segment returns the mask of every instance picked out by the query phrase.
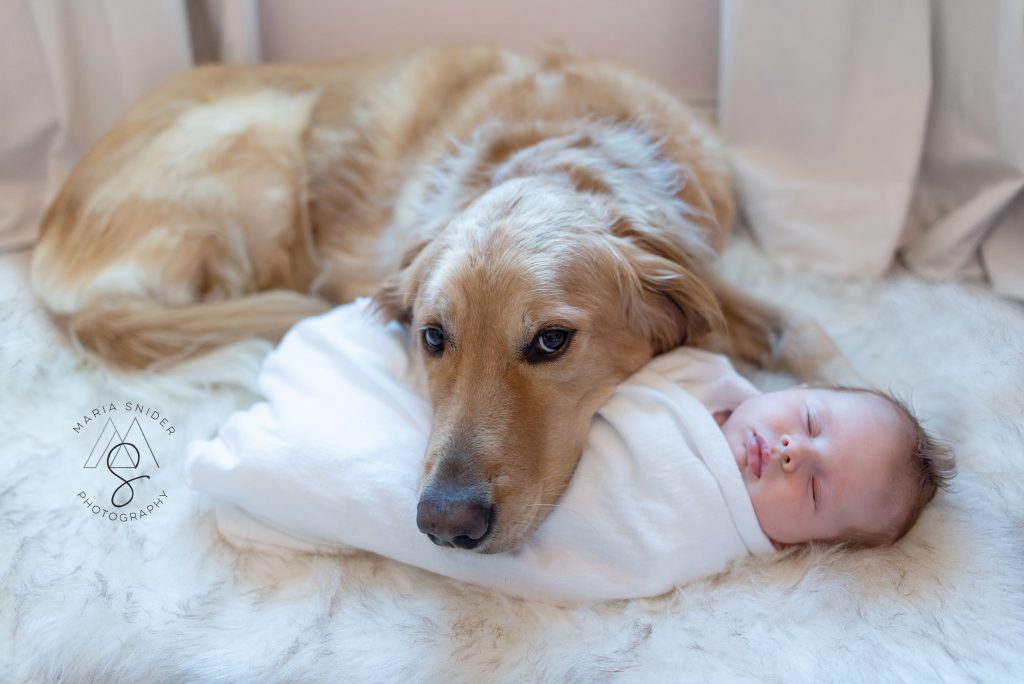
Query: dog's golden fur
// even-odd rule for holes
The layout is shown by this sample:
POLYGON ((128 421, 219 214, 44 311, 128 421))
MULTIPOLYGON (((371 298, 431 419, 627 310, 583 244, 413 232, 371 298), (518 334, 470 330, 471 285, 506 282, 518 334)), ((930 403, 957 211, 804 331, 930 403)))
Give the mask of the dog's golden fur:
POLYGON ((335 65, 280 65, 202 68, 181 76, 134 106, 74 171, 46 215, 31 274, 39 297, 80 343, 110 363, 131 368, 165 364, 251 336, 277 337, 298 319, 362 294, 374 294, 382 311, 417 330, 433 326, 446 334, 443 353, 422 353, 435 415, 424 471, 424 492, 441 482, 473 489, 495 509, 491 529, 477 549, 493 552, 513 548, 538 525, 561 494, 575 468, 592 416, 614 386, 655 354, 685 343, 730 351, 759 365, 788 364, 805 375, 832 352, 815 344, 800 350, 784 342, 787 317, 726 285, 713 273, 713 260, 732 224, 733 204, 725 163, 715 140, 680 103, 652 84, 620 67, 553 54, 528 57, 482 48, 452 48, 335 65), (527 353, 540 330, 574 331, 564 352, 539 362, 527 353))

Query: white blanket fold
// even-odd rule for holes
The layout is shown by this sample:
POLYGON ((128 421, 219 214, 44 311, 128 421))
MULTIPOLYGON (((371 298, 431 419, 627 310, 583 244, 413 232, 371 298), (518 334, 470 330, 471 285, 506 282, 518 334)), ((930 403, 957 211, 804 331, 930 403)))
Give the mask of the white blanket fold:
POLYGON ((415 526, 419 474, 430 428, 429 406, 420 392, 410 363, 409 331, 374 320, 364 299, 297 325, 266 361, 259 382, 266 400, 232 416, 212 441, 190 444, 186 469, 190 485, 214 498, 218 525, 228 540, 241 545, 278 545, 312 551, 366 550, 450 577, 496 588, 522 597, 561 601, 602 600, 656 595, 692 579, 723 570, 730 561, 750 553, 769 553, 773 548, 760 529, 730 449, 708 409, 689 392, 710 393, 732 406, 754 390, 720 356, 683 348, 658 357, 621 385, 594 419, 587 446, 572 481, 556 509, 520 551, 490 555, 434 546, 415 526))

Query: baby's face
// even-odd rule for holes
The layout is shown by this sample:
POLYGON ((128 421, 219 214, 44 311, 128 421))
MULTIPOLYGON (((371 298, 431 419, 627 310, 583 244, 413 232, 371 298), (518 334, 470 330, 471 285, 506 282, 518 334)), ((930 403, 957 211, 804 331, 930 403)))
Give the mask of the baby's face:
POLYGON ((810 541, 832 539, 851 528, 882 531, 904 506, 891 495, 895 461, 902 456, 901 417, 897 409, 885 399, 869 393, 798 387, 752 397, 737 407, 721 427, 734 454, 762 530, 777 544, 797 544, 810 541))

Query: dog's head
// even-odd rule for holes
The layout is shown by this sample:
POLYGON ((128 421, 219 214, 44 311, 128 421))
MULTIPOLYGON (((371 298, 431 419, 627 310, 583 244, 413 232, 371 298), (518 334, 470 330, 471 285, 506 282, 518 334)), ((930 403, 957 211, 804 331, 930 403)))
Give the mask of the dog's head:
POLYGON ((384 284, 375 299, 385 315, 408 323, 419 347, 435 415, 425 460, 416 523, 437 544, 498 553, 516 548, 544 520, 566 488, 582 452, 594 413, 618 383, 653 356, 720 325, 720 311, 702 277, 704 252, 669 234, 638 227, 569 187, 539 179, 515 179, 496 187, 477 200, 433 239, 409 255, 407 266, 384 284))

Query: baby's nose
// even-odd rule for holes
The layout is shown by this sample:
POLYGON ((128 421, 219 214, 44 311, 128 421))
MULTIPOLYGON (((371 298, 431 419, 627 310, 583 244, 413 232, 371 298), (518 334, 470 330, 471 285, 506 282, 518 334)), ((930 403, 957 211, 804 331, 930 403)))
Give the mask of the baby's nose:
POLYGON ((799 447, 791 436, 783 434, 779 439, 777 445, 777 452, 784 468, 793 467, 797 464, 799 456, 799 447))

